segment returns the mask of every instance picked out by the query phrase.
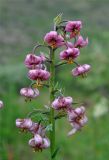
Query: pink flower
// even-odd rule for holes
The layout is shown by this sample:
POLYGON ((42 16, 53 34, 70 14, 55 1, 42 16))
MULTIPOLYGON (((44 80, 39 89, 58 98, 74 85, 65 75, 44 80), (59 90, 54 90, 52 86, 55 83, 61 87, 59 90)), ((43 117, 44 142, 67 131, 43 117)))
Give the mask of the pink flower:
POLYGON ((43 141, 42 148, 45 149, 49 147, 50 147, 50 142, 48 138, 43 138, 43 141))
POLYGON ((29 70, 28 75, 29 78, 33 80, 37 80, 44 81, 49 79, 50 75, 51 74, 47 71, 42 69, 32 69, 34 70, 29 70))
POLYGON ((82 36, 78 36, 78 38, 75 44, 74 45, 75 48, 80 48, 84 47, 88 45, 88 39, 87 37, 85 41, 82 36))
POLYGON ((70 43, 72 42, 67 41, 65 44, 66 47, 69 48, 74 48, 74 44, 70 43))
POLYGON ((46 57, 45 57, 44 53, 41 52, 41 54, 39 56, 41 60, 41 64, 42 63, 46 61, 46 57))
POLYGON ((72 70, 72 74, 73 76, 77 76, 82 75, 83 76, 90 70, 91 66, 87 64, 83 64, 85 65, 81 65, 77 67, 72 70))
POLYGON ((29 145, 33 148, 36 150, 34 151, 38 150, 38 151, 42 149, 41 146, 43 142, 43 138, 39 135, 37 134, 34 136, 35 137, 29 140, 29 145))
POLYGON ((62 60, 66 60, 69 62, 67 63, 72 63, 74 59, 78 57, 80 53, 79 49, 77 48, 68 48, 68 49, 61 52, 60 55, 60 59, 62 60))
POLYGON ((68 119, 70 123, 73 128, 68 134, 68 135, 72 135, 73 134, 77 131, 81 129, 87 122, 88 120, 86 116, 85 115, 85 107, 83 106, 80 107, 75 109, 69 109, 68 112, 68 119))
POLYGON ((33 121, 31 128, 30 126, 29 130, 33 135, 38 134, 42 136, 45 136, 45 131, 44 127, 40 124, 38 123, 34 123, 33 121))
POLYGON ((39 56, 34 55, 36 54, 28 54, 25 59, 25 62, 24 62, 27 68, 32 69, 38 68, 37 67, 37 65, 39 65, 45 61, 46 59, 44 55, 42 54, 39 56))
POLYGON ((32 125, 32 120, 28 118, 26 119, 16 119, 16 127, 17 127, 23 130, 23 131, 28 130, 29 130, 29 129, 32 125))
POLYGON ((70 107, 73 101, 72 97, 59 97, 52 102, 52 107, 57 110, 64 109, 66 109, 70 107))
POLYGON ((4 104, 3 105, 3 101, 0 100, 0 109, 3 108, 4 104))
POLYGON ((50 146, 50 142, 48 138, 44 138, 42 137, 38 134, 36 134, 36 136, 35 134, 33 138, 29 140, 29 145, 33 148, 34 148, 35 151, 40 151, 41 150, 42 152, 42 149, 45 149, 49 147, 50 146))
POLYGON ((45 35, 44 40, 46 43, 49 43, 47 44, 53 48, 56 48, 62 46, 64 44, 64 40, 62 36, 61 35, 57 35, 59 34, 55 31, 51 31, 45 35))
POLYGON ((31 100, 33 98, 37 98, 35 97, 39 96, 39 90, 35 88, 36 89, 28 88, 23 88, 20 90, 20 94, 26 98, 31 100))
POLYGON ((65 28, 65 31, 70 32, 70 38, 72 38, 79 34, 80 30, 82 27, 82 22, 80 21, 68 21, 65 28))

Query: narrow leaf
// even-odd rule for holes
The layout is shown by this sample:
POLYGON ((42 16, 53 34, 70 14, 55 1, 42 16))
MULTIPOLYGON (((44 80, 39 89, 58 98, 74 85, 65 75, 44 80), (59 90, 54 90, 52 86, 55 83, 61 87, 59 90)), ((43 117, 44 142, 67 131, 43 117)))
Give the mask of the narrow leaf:
POLYGON ((49 111, 46 111, 38 109, 34 109, 32 112, 28 113, 27 117, 30 117, 34 115, 35 113, 35 115, 38 114, 43 114, 48 115, 49 113, 49 111))
POLYGON ((52 131, 52 124, 49 124, 46 128, 45 130, 48 131, 52 131))
POLYGON ((52 158, 55 158, 60 148, 61 147, 57 147, 52 156, 52 158))

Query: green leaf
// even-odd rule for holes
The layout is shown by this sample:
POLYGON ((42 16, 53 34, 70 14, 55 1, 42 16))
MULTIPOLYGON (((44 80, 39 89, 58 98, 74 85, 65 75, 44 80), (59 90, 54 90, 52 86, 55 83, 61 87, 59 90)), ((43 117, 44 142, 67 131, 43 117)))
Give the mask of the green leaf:
POLYGON ((27 116, 28 118, 33 116, 34 115, 40 114, 44 115, 48 115, 49 113, 49 111, 47 111, 39 109, 35 109, 31 112, 29 112, 27 116))
POLYGON ((52 124, 51 124, 47 125, 47 126, 45 130, 48 131, 52 131, 52 124))
POLYGON ((60 82, 56 82, 55 87, 54 85, 55 90, 58 89, 59 83, 60 82))
POLYGON ((59 24, 62 20, 62 15, 64 14, 60 13, 57 17, 54 18, 54 23, 56 26, 59 25, 59 24))
POLYGON ((52 158, 55 158, 60 148, 61 147, 57 147, 52 156, 52 158))
POLYGON ((55 120, 60 119, 64 117, 66 117, 67 114, 63 112, 61 113, 62 112, 58 113, 55 117, 54 116, 55 120))

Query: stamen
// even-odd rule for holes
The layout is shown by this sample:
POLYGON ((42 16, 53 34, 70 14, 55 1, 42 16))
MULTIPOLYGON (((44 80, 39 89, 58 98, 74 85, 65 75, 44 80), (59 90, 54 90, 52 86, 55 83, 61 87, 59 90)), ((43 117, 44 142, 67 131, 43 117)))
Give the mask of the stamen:
POLYGON ((37 79, 36 83, 34 85, 33 83, 33 88, 36 88, 44 86, 43 85, 40 79, 37 79))
POLYGON ((73 59, 71 58, 69 58, 67 62, 68 64, 72 64, 73 63, 73 59))
POLYGON ((54 41, 52 41, 51 44, 52 49, 56 48, 56 42, 54 41))
POLYGON ((84 72, 81 76, 82 78, 86 78, 87 76, 86 72, 85 74, 84 72))
POLYGON ((79 115, 81 116, 77 116, 75 119, 75 120, 78 124, 83 117, 83 115, 79 115))

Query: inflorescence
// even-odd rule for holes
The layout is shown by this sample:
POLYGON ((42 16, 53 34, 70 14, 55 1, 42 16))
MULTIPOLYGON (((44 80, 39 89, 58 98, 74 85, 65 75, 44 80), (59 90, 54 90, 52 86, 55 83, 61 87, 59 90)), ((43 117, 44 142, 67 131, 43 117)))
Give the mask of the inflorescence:
MULTIPOLYGON (((54 30, 49 32, 44 36, 43 41, 45 43, 36 45, 31 53, 27 54, 24 63, 28 70, 28 77, 31 81, 31 84, 27 87, 21 89, 20 92, 21 95, 24 96, 26 101, 37 98, 40 94, 39 90, 41 86, 45 86, 50 87, 48 82, 52 74, 47 68, 48 64, 52 63, 52 60, 50 58, 50 54, 47 55, 49 56, 45 56, 43 52, 38 55, 35 54, 36 49, 42 47, 46 47, 50 50, 54 51, 59 48, 62 47, 63 50, 60 52, 59 57, 60 61, 59 64, 55 65, 55 68, 60 66, 64 64, 69 65, 69 64, 76 65, 76 67, 72 69, 71 74, 71 75, 75 77, 80 76, 85 77, 87 73, 90 69, 92 67, 88 64, 79 64, 76 60, 80 54, 80 52, 81 48, 86 47, 88 44, 88 38, 84 39, 81 34, 82 25, 82 21, 62 21, 55 23, 55 25, 54 30)), ((73 98, 69 96, 67 97, 66 97, 62 94, 58 94, 52 103, 47 109, 47 111, 41 111, 42 114, 49 117, 50 113, 49 112, 50 108, 53 108, 55 112, 55 116, 54 119, 59 118, 63 115, 63 116, 67 116, 67 118, 72 128, 72 130, 67 135, 71 135, 75 133, 80 130, 85 125, 87 121, 87 117, 85 115, 85 108, 86 107, 82 106, 75 108, 73 108, 73 98)), ((26 118, 24 119, 17 119, 16 122, 16 126, 22 131, 30 132, 33 136, 28 142, 31 147, 36 151, 42 150, 46 148, 50 147, 50 141, 48 137, 47 136, 47 129, 50 124, 48 119, 44 119, 49 124, 42 124, 43 120, 39 120, 37 123, 32 121, 31 118, 26 118)), ((60 93, 60 90, 56 88, 56 92, 54 89, 54 95, 59 91, 60 93)), ((0 100, 0 109, 3 105, 1 101, 0 100)))

